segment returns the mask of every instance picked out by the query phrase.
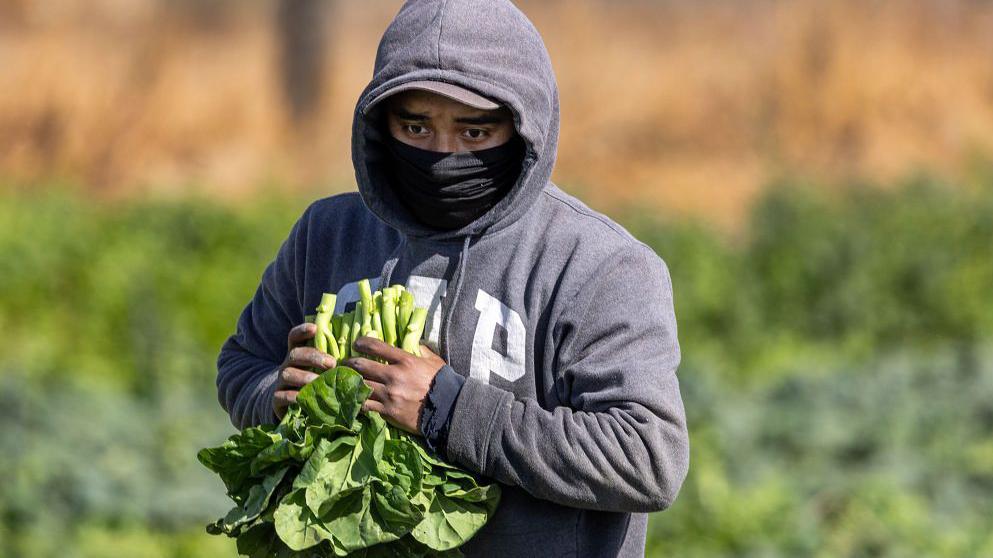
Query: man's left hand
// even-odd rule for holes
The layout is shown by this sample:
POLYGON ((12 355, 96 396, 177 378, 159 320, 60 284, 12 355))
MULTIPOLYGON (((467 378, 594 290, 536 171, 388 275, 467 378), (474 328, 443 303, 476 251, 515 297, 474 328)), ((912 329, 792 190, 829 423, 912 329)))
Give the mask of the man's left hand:
POLYGON ((361 337, 353 344, 356 350, 366 355, 384 359, 386 364, 360 357, 353 357, 340 363, 358 371, 373 391, 362 407, 363 411, 377 411, 389 422, 401 429, 416 434, 420 434, 418 422, 420 412, 435 375, 447 363, 422 344, 420 348, 422 356, 418 357, 372 337, 361 337))

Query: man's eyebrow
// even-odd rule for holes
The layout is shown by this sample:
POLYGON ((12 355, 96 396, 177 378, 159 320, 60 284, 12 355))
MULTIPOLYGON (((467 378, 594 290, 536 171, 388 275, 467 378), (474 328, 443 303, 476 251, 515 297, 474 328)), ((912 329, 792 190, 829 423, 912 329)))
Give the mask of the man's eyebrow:
POLYGON ((495 124, 503 122, 506 117, 499 115, 480 115, 482 116, 456 118, 455 122, 462 124, 472 124, 476 125, 495 124))
POLYGON ((401 107, 397 107, 392 110, 395 116, 401 119, 415 121, 426 121, 430 119, 430 116, 426 114, 413 113, 401 107))

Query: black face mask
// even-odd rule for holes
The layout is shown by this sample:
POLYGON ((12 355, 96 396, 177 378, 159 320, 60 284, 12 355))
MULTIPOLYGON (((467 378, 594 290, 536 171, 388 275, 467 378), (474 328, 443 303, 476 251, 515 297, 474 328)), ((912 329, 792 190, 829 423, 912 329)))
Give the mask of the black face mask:
POLYGON ((524 143, 517 134, 509 141, 497 147, 477 151, 450 153, 423 150, 406 144, 388 135, 389 168, 392 185, 399 198, 417 219, 429 227, 445 230, 459 229, 480 217, 500 201, 514 185, 521 172, 524 155, 524 143))

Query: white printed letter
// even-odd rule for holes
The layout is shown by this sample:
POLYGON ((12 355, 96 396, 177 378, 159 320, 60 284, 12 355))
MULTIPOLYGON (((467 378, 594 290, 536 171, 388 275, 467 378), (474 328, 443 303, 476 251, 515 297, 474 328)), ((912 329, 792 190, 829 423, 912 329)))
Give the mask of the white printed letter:
POLYGON ((526 328, 520 315, 486 292, 479 289, 475 303, 475 307, 480 313, 476 326, 472 346, 470 376, 488 383, 491 372, 512 383, 525 375, 525 356, 526 328), (507 332, 506 355, 501 354, 492 348, 497 326, 501 326, 507 332))

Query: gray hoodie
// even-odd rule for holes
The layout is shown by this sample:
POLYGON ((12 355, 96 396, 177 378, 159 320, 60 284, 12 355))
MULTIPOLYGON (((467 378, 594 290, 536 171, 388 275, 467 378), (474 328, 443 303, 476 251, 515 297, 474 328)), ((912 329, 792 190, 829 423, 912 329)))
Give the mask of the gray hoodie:
POLYGON ((550 183, 560 125, 557 86, 544 42, 529 20, 508 0, 416 0, 405 4, 385 33, 377 54, 373 78, 358 100, 353 123, 353 159, 359 191, 319 200, 307 209, 262 277, 261 285, 219 355, 217 384, 221 403, 239 428, 276 421, 271 402, 278 366, 285 357, 287 332, 314 310, 323 292, 338 293, 338 313, 358 299, 356 281, 368 277, 374 285, 402 283, 414 292, 418 305, 430 307, 425 339, 466 380, 453 410, 446 454, 455 464, 505 484, 501 505, 488 524, 461 549, 470 556, 643 556, 648 513, 665 509, 674 501, 687 472, 689 451, 685 418, 676 372, 680 359, 669 272, 657 254, 617 224, 550 183), (380 93, 404 82, 428 79, 467 87, 509 107, 528 148, 520 180, 492 210, 460 230, 440 232, 424 228, 406 211, 389 186, 381 164, 384 154, 379 110, 368 106, 380 93))

